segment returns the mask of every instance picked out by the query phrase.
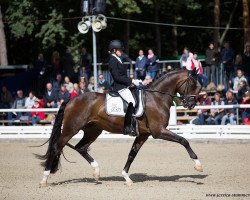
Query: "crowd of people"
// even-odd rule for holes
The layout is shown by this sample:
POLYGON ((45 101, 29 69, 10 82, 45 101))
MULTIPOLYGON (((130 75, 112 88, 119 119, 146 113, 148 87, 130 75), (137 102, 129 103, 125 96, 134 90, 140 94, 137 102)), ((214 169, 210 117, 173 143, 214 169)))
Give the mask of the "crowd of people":
MULTIPOLYGON (((38 58, 34 63, 34 67, 39 73, 38 82, 39 92, 37 95, 31 90, 26 98, 22 90, 17 90, 15 99, 6 86, 2 86, 1 91, 0 108, 58 108, 63 102, 86 92, 94 92, 94 78, 92 70, 92 56, 87 52, 86 48, 82 48, 80 56, 80 67, 77 74, 74 70, 74 62, 69 48, 61 59, 59 52, 53 52, 50 66, 42 54, 38 54, 38 58)), ((244 53, 235 55, 234 50, 230 47, 230 43, 226 41, 221 52, 216 51, 212 42, 209 44, 205 54, 205 63, 199 60, 197 52, 191 52, 188 48, 184 48, 183 53, 180 59, 180 68, 184 68, 191 70, 196 69, 202 82, 202 91, 198 98, 198 105, 221 105, 250 104, 250 91, 249 87, 250 79, 250 44, 245 45, 244 53), (217 69, 222 66, 225 73, 225 80, 224 84, 218 82, 217 69), (208 92, 212 90, 214 91, 212 99, 209 97, 208 92)), ((158 58, 152 49, 148 50, 147 55, 145 55, 142 49, 138 51, 138 57, 133 61, 125 54, 121 55, 122 62, 129 62, 134 64, 134 73, 129 74, 131 79, 140 79, 144 85, 148 85, 156 79, 174 69, 171 65, 166 65, 160 70, 161 66, 158 63, 158 58)), ((195 124, 235 124, 236 109, 207 109, 197 111, 197 118, 192 122, 195 124)), ((20 112, 18 113, 9 113, 7 117, 10 120, 23 118, 27 118, 31 120, 34 126, 41 120, 45 120, 45 114, 41 112, 24 113, 20 112)), ((109 91, 113 84, 106 80, 104 74, 98 74, 98 92, 104 93, 109 91)), ((241 113, 242 124, 250 124, 250 109, 243 109, 241 113)))

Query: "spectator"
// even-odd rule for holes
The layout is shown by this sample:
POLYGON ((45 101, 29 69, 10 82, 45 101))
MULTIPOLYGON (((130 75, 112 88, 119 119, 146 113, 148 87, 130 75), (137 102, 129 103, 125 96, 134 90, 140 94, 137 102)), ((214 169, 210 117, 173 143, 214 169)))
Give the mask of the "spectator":
POLYGON ((103 75, 104 74, 100 74, 99 76, 98 87, 100 89, 104 92, 106 93, 106 91, 107 93, 110 87, 109 83, 107 82, 109 81, 106 81, 103 75))
POLYGON ((148 52, 146 67, 147 67, 147 75, 148 75, 153 79, 151 80, 155 80, 156 77, 159 70, 157 63, 157 58, 154 54, 153 50, 151 49, 149 49, 148 52))
POLYGON ((202 82, 202 86, 204 89, 207 85, 207 77, 204 75, 202 66, 200 60, 198 59, 198 55, 195 51, 194 54, 190 53, 189 58, 186 65, 186 69, 191 70, 196 69, 196 70, 198 74, 198 76, 202 82))
MULTIPOLYGON (((250 108, 245 108, 244 110, 243 108, 242 117, 242 123, 245 125, 249 125, 250 123, 250 108)), ((244 96, 242 100, 241 104, 250 104, 250 91, 247 91, 244 96)))
POLYGON ((45 95, 44 93, 43 99, 46 108, 57 108, 57 103, 58 93, 52 88, 52 84, 51 83, 47 83, 46 88, 45 95))
POLYGON ((180 67, 182 68, 186 68, 187 67, 187 63, 189 56, 189 50, 186 46, 183 50, 183 53, 180 59, 180 67))
POLYGON ((242 59, 243 71, 245 72, 245 76, 246 76, 249 82, 250 78, 250 43, 247 43, 245 46, 245 50, 243 56, 242 54, 242 59))
MULTIPOLYGON (((23 94, 23 91, 22 90, 18 90, 17 93, 17 97, 16 97, 14 102, 12 106, 12 109, 24 109, 25 107, 25 103, 26 99, 23 94)), ((16 115, 16 119, 20 120, 19 119, 24 115, 22 112, 13 113, 16 115)), ((11 120, 12 118, 12 113, 9 112, 8 115, 8 120, 11 120)))
POLYGON ((209 84, 211 82, 217 83, 216 82, 216 68, 218 64, 217 61, 218 63, 218 53, 214 48, 214 44, 215 43, 211 42, 210 41, 208 49, 206 51, 206 55, 205 59, 207 74, 209 84))
POLYGON ((75 76, 73 75, 75 75, 74 68, 75 62, 74 64, 73 58, 71 52, 71 50, 69 49, 67 49, 65 54, 62 59, 61 63, 62 69, 64 73, 64 76, 68 76, 71 80, 73 80, 75 76))
POLYGON ((91 76, 89 80, 88 89, 90 92, 95 92, 94 85, 94 76, 91 76))
POLYGON ((225 86, 223 84, 219 84, 216 89, 217 93, 219 93, 222 100, 223 98, 223 101, 226 97, 226 93, 225 86))
POLYGON ((243 99, 243 96, 244 98, 246 92, 249 91, 249 86, 248 88, 247 83, 245 80, 241 80, 243 81, 240 81, 239 85, 239 89, 237 95, 236 93, 236 98, 239 104, 240 103, 241 103, 243 99))
POLYGON ((56 80, 54 81, 52 85, 53 85, 54 90, 58 93, 60 90, 62 83, 62 76, 60 73, 56 75, 56 80))
POLYGON ((86 86, 86 82, 81 82, 83 81, 79 82, 79 93, 82 94, 86 92, 89 92, 89 90, 86 86))
POLYGON ((71 93, 73 90, 73 84, 74 83, 70 82, 70 80, 68 76, 65 76, 64 80, 64 84, 68 92, 71 93))
POLYGON ((240 69, 237 70, 237 75, 236 76, 233 80, 233 89, 234 91, 238 91, 240 86, 240 82, 243 81, 245 81, 247 84, 247 80, 244 75, 242 70, 240 69))
POLYGON ((88 53, 86 48, 83 47, 81 50, 80 65, 82 69, 84 66, 85 72, 87 75, 86 80, 88 80, 90 78, 92 65, 92 58, 91 54, 88 53))
MULTIPOLYGON (((34 111, 32 112, 31 113, 32 124, 33 126, 35 125, 41 121, 41 120, 45 120, 45 113, 43 112, 38 112, 34 111)), ((44 108, 44 104, 43 100, 37 99, 39 98, 35 98, 34 101, 34 106, 33 104, 32 109, 44 108)))
POLYGON ((242 56, 239 54, 237 54, 235 58, 234 67, 234 71, 237 71, 239 69, 243 70, 242 61, 242 56))
POLYGON ((33 91, 30 91, 29 94, 28 98, 26 98, 25 104, 25 108, 30 109, 31 109, 34 104, 34 101, 36 98, 33 91))
POLYGON ((65 101, 69 100, 70 98, 70 94, 67 90, 65 85, 62 85, 60 90, 58 94, 57 103, 58 107, 59 106, 65 101))
POLYGON ((1 108, 5 109, 6 108, 10 108, 13 101, 13 98, 10 92, 7 88, 6 86, 2 86, 1 96, 0 107, 1 108))
POLYGON ((143 85, 150 85, 148 84, 152 83, 153 80, 152 79, 148 74, 143 81, 143 85))
POLYGON ((87 73, 85 65, 84 67, 83 65, 80 69, 79 73, 80 79, 84 78, 86 83, 87 85, 88 83, 89 78, 87 73))
POLYGON ((228 83, 232 76, 234 70, 233 65, 234 55, 234 51, 230 46, 229 42, 227 41, 224 42, 224 47, 221 52, 220 57, 221 55, 221 61, 224 67, 224 69, 226 73, 226 76, 227 80, 226 78, 227 83, 228 83))
POLYGON ((135 69, 136 71, 136 78, 141 80, 145 80, 144 79, 146 75, 146 67, 147 59, 144 55, 144 54, 143 50, 139 50, 139 55, 136 59, 135 69))
MULTIPOLYGON (((214 125, 219 125, 221 120, 224 115, 224 109, 222 108, 220 109, 216 108, 215 108, 210 110, 210 115, 208 119, 207 120, 207 124, 209 125, 216 124, 214 125)), ((225 104, 223 100, 221 100, 220 95, 219 93, 215 93, 214 96, 214 101, 210 104, 215 106, 219 105, 223 105, 225 104)))
POLYGON ((54 51, 52 55, 51 62, 51 77, 50 81, 52 82, 54 81, 53 79, 57 76, 55 75, 61 72, 61 65, 60 67, 61 62, 60 55, 58 51, 54 51))
POLYGON ((38 56, 38 58, 35 62, 35 65, 34 66, 37 72, 38 76, 38 91, 40 95, 40 91, 43 95, 44 90, 44 86, 47 81, 49 81, 49 75, 48 64, 46 60, 45 60, 43 55, 41 52, 38 56))
MULTIPOLYGON (((222 116, 221 125, 225 125, 228 120, 231 125, 235 124, 235 109, 233 108, 227 108, 229 109, 225 109, 225 113, 223 117, 222 116)), ((234 99, 233 92, 229 91, 226 94, 225 106, 226 105, 236 105, 237 103, 236 99, 234 99)))
MULTIPOLYGON (((208 95, 207 92, 204 91, 199 94, 199 98, 197 104, 198 105, 202 105, 206 106, 207 105, 211 105, 211 100, 208 95)), ((197 114, 198 114, 199 121, 199 125, 204 125, 205 121, 210 115, 210 110, 208 109, 204 109, 202 110, 198 110, 197 114)))
POLYGON ((80 90, 78 84, 76 83, 74 84, 74 88, 72 92, 71 94, 70 92, 70 99, 71 99, 79 95, 80 94, 79 91, 80 90))

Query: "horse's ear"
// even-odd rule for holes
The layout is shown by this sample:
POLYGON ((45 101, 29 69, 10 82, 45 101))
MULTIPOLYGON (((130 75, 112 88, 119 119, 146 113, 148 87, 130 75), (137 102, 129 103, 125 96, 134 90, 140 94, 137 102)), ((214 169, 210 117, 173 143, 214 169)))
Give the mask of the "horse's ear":
POLYGON ((193 77, 197 76, 197 73, 196 68, 194 68, 191 73, 191 74, 193 77))

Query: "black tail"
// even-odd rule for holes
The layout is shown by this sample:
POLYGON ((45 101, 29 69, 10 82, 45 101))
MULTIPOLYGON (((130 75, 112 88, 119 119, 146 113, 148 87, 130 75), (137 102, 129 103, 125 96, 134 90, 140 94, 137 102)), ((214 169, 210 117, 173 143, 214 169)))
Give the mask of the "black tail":
POLYGON ((50 170, 51 173, 55 173, 57 171, 59 163, 59 160, 61 152, 58 152, 57 144, 60 136, 61 134, 61 129, 62 123, 64 116, 64 111, 66 106, 69 101, 66 101, 62 103, 55 119, 55 123, 54 123, 51 135, 49 141, 49 145, 47 151, 45 155, 36 155, 37 158, 43 160, 47 160, 41 163, 41 165, 45 167, 46 170, 50 170), (47 169, 50 168, 52 169, 47 169))

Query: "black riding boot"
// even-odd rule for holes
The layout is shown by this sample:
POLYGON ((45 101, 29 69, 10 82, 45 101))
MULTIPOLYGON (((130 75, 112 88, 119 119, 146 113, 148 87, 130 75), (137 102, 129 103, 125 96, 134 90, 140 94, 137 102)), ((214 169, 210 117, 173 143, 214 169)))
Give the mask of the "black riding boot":
POLYGON ((135 117, 132 116, 134 112, 134 108, 132 103, 129 103, 125 117, 124 122, 124 127, 123 134, 126 135, 134 136, 138 136, 137 129, 137 123, 135 117))

